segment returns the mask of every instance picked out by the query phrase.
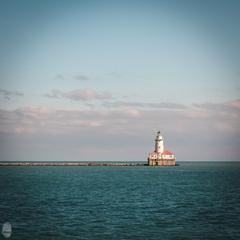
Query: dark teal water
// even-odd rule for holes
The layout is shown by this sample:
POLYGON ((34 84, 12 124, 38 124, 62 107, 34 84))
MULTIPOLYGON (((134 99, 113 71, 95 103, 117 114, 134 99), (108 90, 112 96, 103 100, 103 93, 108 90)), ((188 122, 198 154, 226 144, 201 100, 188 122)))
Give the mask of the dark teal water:
POLYGON ((102 239, 234 239, 240 239, 240 163, 210 163, 188 162, 176 167, 153 168, 149 167, 4 167, 0 168, 0 224, 8 221, 12 224, 13 232, 11 239, 102 239))

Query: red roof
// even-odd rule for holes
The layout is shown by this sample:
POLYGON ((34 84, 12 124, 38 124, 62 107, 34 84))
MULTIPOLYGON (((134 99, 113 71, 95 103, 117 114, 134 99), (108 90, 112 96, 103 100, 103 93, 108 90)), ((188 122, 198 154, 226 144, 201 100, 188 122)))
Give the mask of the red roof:
POLYGON ((161 154, 164 155, 174 155, 174 153, 168 150, 166 150, 161 154))
MULTIPOLYGON (((174 153, 168 150, 166 150, 160 155, 174 155, 174 153)), ((149 154, 158 154, 158 153, 154 151, 149 154)))

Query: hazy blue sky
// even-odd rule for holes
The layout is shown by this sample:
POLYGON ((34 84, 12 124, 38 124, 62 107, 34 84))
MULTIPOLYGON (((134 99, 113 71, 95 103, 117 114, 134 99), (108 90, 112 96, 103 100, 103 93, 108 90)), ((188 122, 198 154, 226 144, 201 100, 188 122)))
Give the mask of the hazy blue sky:
POLYGON ((1 0, 0 15, 0 142, 1 160, 145 160, 148 152, 152 150, 155 132, 160 129, 165 137, 167 147, 174 151, 180 160, 239 160, 240 132, 240 80, 240 27, 240 1, 234 1, 66 1, 5 1, 1 0))

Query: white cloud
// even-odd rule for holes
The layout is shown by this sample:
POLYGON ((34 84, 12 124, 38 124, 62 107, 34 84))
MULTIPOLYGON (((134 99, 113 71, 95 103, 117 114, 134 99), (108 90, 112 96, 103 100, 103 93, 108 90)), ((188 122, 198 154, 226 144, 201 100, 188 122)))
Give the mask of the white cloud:
POLYGON ((11 91, 3 89, 0 89, 0 96, 1 94, 3 98, 9 100, 12 98, 10 97, 23 97, 24 95, 23 93, 16 91, 11 91))

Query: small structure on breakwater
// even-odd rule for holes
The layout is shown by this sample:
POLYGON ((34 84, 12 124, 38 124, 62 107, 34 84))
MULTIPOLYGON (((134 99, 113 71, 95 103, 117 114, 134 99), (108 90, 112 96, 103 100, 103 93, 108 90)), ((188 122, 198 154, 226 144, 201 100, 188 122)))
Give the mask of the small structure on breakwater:
POLYGON ((168 150, 164 150, 164 143, 163 138, 159 130, 157 133, 157 135, 155 141, 155 150, 149 154, 148 159, 148 165, 151 166, 175 166, 176 164, 176 157, 174 153, 168 150))

